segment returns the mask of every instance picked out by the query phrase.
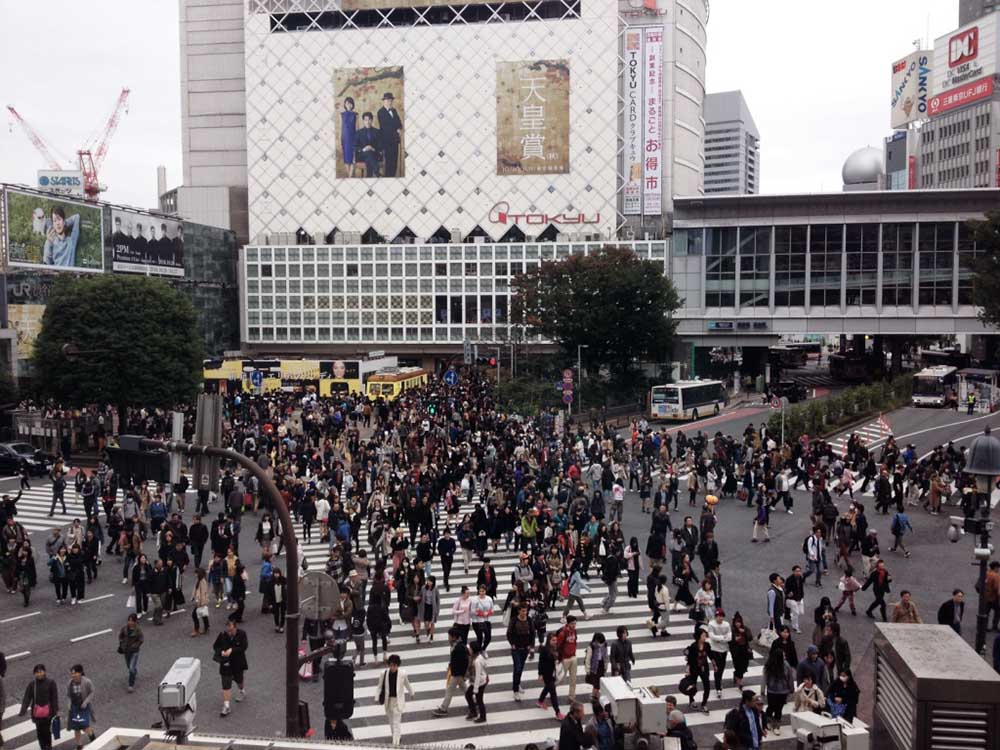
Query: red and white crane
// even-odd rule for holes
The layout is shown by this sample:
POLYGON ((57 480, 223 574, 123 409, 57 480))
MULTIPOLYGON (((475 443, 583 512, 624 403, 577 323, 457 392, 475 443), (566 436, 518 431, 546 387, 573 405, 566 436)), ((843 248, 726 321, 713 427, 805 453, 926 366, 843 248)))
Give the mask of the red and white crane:
MULTIPOLYGON (((88 199, 96 200, 99 194, 107 189, 99 180, 99 172, 106 157, 110 142, 116 130, 123 112, 127 113, 128 101, 131 89, 123 87, 114 107, 103 128, 88 140, 77 152, 77 165, 83 176, 84 191, 88 199)), ((21 126, 29 140, 45 159, 50 169, 63 170, 68 160, 61 161, 52 155, 53 150, 13 106, 6 107, 13 119, 21 126)))

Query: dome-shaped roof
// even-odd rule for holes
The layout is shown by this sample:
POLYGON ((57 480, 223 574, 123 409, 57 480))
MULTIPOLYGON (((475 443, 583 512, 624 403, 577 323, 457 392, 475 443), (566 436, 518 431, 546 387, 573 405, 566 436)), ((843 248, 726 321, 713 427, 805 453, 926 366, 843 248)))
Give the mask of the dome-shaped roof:
POLYGON ((883 161, 883 154, 880 149, 872 147, 864 147, 852 153, 845 162, 842 169, 843 184, 848 185, 870 183, 877 182, 885 173, 883 161))

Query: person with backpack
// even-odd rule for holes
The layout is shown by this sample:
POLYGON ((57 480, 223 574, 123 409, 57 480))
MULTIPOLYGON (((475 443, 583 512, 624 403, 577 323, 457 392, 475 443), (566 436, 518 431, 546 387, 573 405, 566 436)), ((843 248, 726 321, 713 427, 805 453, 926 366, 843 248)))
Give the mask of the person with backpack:
POLYGON ((812 533, 803 540, 802 551, 806 559, 806 570, 804 574, 806 580, 815 572, 815 587, 822 587, 821 575, 822 577, 822 561, 825 554, 824 547, 824 538, 822 526, 816 525, 813 529, 812 533))
POLYGON ((889 550, 894 552, 898 549, 902 550, 906 558, 911 557, 911 552, 907 549, 903 543, 903 537, 908 531, 913 532, 912 526, 906 513, 898 510, 894 515, 891 522, 890 531, 892 533, 894 541, 889 550))

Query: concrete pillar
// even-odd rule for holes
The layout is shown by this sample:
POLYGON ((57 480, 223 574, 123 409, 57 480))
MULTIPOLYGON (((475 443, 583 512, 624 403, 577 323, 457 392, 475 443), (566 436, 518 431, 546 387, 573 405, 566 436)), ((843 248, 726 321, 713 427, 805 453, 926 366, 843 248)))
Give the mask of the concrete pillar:
POLYGON ((902 354, 905 341, 902 337, 894 336, 889 339, 890 344, 891 358, 890 370, 892 375, 897 375, 901 373, 902 369, 902 354))
POLYGON ((852 338, 852 349, 854 354, 860 356, 865 354, 865 334, 855 334, 852 338))
POLYGON ((844 333, 839 336, 839 354, 843 355, 847 353, 847 337, 844 333))

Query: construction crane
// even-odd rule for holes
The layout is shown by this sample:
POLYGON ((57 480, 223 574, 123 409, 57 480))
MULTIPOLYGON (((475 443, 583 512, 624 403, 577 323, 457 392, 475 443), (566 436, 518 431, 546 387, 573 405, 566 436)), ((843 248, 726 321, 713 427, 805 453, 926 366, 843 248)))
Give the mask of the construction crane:
MULTIPOLYGON (((85 194, 89 200, 95 200, 107 187, 99 182, 99 172, 106 157, 110 142, 117 128, 122 112, 128 113, 129 88, 123 87, 114 107, 103 128, 93 135, 77 152, 77 165, 82 174, 85 194)), ((12 105, 7 108, 14 120, 21 126, 29 140, 45 159, 51 169, 58 170, 64 169, 69 160, 61 161, 53 156, 52 149, 38 133, 20 114, 12 105)))

